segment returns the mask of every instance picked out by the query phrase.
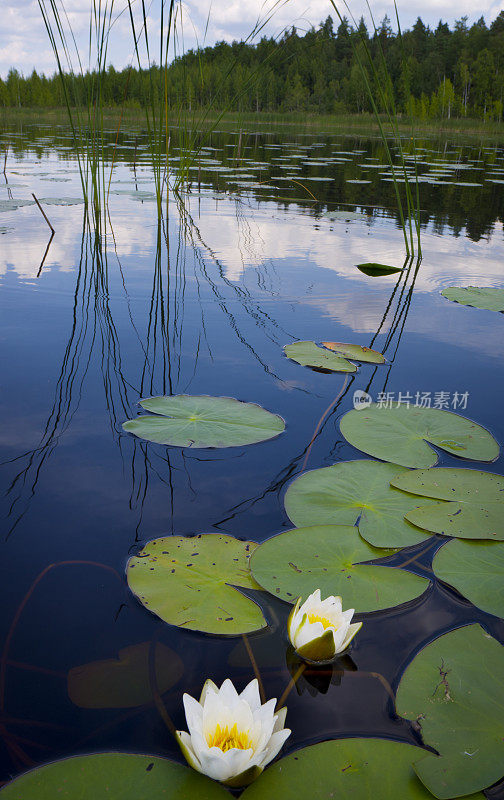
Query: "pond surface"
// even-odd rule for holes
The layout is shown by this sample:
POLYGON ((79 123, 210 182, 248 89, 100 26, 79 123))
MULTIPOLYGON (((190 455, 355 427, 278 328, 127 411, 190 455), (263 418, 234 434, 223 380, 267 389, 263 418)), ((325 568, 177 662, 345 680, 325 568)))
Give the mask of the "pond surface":
MULTIPOLYGON (((184 671, 162 696, 176 727, 184 729, 182 692, 198 695, 204 680, 231 677, 241 687, 254 676, 242 638, 220 638, 172 628, 147 611, 130 593, 125 581, 125 561, 153 537, 218 531, 259 542, 291 526, 282 506, 286 487, 301 472, 317 423, 342 388, 346 376, 313 371, 285 358, 282 347, 297 340, 352 342, 380 350, 388 360, 384 366, 364 365, 346 381, 343 393, 322 424, 308 455, 308 470, 363 456, 340 435, 339 418, 352 407, 355 390, 396 401, 428 395, 432 405, 458 411, 487 428, 504 443, 502 404, 504 389, 502 314, 454 304, 440 295, 445 286, 502 286, 504 258, 504 148, 431 139, 418 142, 423 258, 403 273, 382 277, 365 276, 355 265, 367 261, 403 266, 404 244, 382 143, 375 139, 253 131, 213 133, 192 172, 191 190, 170 198, 167 218, 158 225, 152 176, 142 131, 121 137, 110 187, 110 226, 100 248, 85 226, 83 204, 42 204, 56 232, 48 248, 50 230, 32 199, 79 200, 81 183, 69 132, 32 127, 3 133, 9 147, 5 177, 0 176, 0 335, 4 354, 1 386, 2 535, 0 546, 2 638, 0 781, 5 781, 25 768, 69 754, 114 750, 181 756, 149 694, 146 671, 134 680, 147 688, 143 706, 109 708, 101 694, 78 706, 68 678, 71 669, 117 656, 124 647, 158 641, 179 655, 184 671), (228 396, 256 403, 286 419, 285 434, 257 445, 219 450, 178 449, 145 442, 122 431, 122 422, 136 415, 141 397, 181 393, 228 396), (323 216, 332 209, 361 212, 362 218, 346 221, 323 216)), ((376 735, 419 743, 410 722, 397 717, 389 693, 416 652, 439 634, 476 620, 504 644, 504 621, 481 612, 445 585, 435 582, 425 595, 403 607, 367 615, 347 661, 332 674, 305 674, 288 698, 289 752, 308 743, 344 736, 376 735)), ((285 623, 290 606, 272 598, 265 602, 270 628, 248 637, 269 697, 281 695, 291 676, 286 659, 285 623)), ((504 457, 490 465, 463 461, 440 451, 440 466, 470 466, 503 474, 504 457)), ((430 562, 443 537, 434 537, 410 569, 431 577, 430 562)), ((416 553, 395 555, 398 565, 416 553)))

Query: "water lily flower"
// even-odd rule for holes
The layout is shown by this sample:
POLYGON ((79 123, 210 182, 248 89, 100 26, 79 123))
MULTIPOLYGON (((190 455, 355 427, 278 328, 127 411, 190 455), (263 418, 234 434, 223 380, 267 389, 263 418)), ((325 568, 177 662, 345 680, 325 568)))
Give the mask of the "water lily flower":
POLYGON ((299 598, 288 619, 288 632, 289 638, 298 655, 305 660, 312 662, 321 662, 333 660, 336 655, 345 650, 361 627, 362 623, 351 623, 355 609, 343 611, 341 597, 330 596, 321 601, 320 589, 316 589, 301 605, 301 598, 299 598))
POLYGON ((194 769, 230 786, 239 787, 249 784, 262 772, 264 768, 277 754, 292 731, 284 727, 287 708, 275 712, 276 697, 261 705, 257 679, 252 680, 239 695, 230 679, 226 679, 219 689, 211 680, 207 680, 203 688, 199 702, 186 693, 183 697, 186 719, 189 732, 177 731, 176 735, 183 754, 187 761, 194 769))

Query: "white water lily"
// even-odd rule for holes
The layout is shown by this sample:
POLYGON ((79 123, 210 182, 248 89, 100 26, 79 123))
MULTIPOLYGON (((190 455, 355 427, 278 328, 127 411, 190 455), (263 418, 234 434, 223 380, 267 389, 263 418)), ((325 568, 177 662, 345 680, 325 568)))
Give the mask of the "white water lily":
POLYGON ((188 732, 177 731, 176 736, 185 758, 194 769, 230 786, 242 787, 255 779, 269 762, 277 755, 291 731, 284 726, 287 709, 283 708, 275 713, 276 697, 261 705, 257 679, 252 680, 239 695, 232 682, 227 678, 219 689, 210 679, 205 682, 199 702, 186 693, 183 697, 188 732))
POLYGON ((322 601, 319 588, 301 604, 301 598, 299 598, 288 619, 288 633, 290 641, 300 657, 306 660, 314 662, 330 661, 338 654, 345 650, 361 627, 362 623, 351 623, 355 609, 343 611, 341 596, 330 596, 322 601))

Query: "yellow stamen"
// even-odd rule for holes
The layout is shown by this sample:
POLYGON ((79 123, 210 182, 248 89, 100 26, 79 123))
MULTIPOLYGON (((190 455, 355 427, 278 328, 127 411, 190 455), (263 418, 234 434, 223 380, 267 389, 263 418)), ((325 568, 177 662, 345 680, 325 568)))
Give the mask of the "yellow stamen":
POLYGON ((241 750, 245 750, 251 747, 249 735, 245 732, 238 732, 236 722, 230 730, 228 725, 222 728, 218 723, 213 734, 207 737, 207 742, 209 747, 218 747, 224 752, 233 748, 241 750))
POLYGON ((322 624, 325 630, 330 627, 334 627, 334 623, 326 618, 316 614, 308 614, 308 622, 311 624, 318 622, 322 624))

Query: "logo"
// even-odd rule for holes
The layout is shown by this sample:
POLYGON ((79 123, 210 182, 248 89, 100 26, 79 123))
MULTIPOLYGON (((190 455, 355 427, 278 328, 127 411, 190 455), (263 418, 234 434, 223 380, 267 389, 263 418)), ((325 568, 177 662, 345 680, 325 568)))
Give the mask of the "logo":
POLYGON ((355 410, 361 410, 367 408, 372 402, 372 397, 366 392, 362 390, 355 390, 353 396, 353 405, 355 410))

